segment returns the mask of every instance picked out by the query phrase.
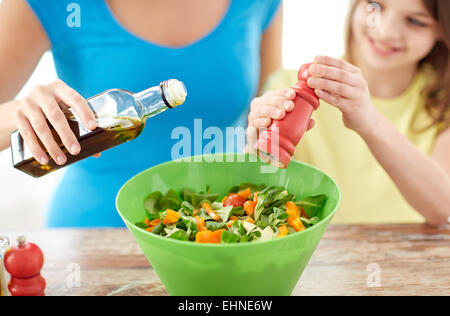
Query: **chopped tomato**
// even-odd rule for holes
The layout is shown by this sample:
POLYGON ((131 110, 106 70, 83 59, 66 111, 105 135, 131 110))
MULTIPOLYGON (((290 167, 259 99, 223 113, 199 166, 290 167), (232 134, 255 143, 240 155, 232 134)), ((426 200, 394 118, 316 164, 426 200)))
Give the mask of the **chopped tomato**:
POLYGON ((231 205, 234 207, 243 207, 245 202, 247 201, 247 199, 237 194, 230 194, 227 198, 223 204, 226 207, 231 205))

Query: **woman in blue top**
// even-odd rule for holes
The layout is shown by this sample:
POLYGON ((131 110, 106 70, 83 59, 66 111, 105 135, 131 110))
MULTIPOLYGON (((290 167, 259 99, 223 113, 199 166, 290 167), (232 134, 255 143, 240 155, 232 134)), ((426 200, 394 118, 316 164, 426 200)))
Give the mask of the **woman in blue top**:
POLYGON ((80 227, 123 226, 122 222, 115 210, 115 196, 121 185, 133 175, 147 168, 171 159, 171 148, 178 140, 171 139, 172 129, 181 126, 187 127, 193 135, 194 119, 202 119, 202 130, 212 126, 224 129, 229 126, 246 126, 245 118, 249 103, 257 93, 260 85, 271 72, 281 65, 281 19, 280 0, 189 0, 76 0, 4 0, 0 5, 0 120, 0 150, 9 146, 9 132, 19 130, 38 161, 45 164, 50 158, 63 165, 66 158, 49 133, 46 117, 55 128, 69 151, 75 155, 81 150, 57 103, 62 101, 75 110, 86 127, 92 129, 96 127, 93 115, 84 99, 113 87, 138 92, 169 78, 177 78, 187 85, 189 96, 185 105, 150 120, 141 136, 136 140, 105 152, 100 159, 90 158, 68 167, 51 203, 48 221, 50 227, 80 227), (48 85, 36 87, 26 99, 11 101, 31 74, 42 55, 49 47, 52 51, 59 80, 48 85), (38 145, 37 138, 42 141, 49 155, 38 145))

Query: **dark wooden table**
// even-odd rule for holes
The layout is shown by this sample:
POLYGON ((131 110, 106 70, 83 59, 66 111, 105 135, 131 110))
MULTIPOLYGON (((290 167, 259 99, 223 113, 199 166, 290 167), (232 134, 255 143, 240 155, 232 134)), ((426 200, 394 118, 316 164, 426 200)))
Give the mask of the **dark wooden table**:
MULTIPOLYGON (((330 226, 326 233, 292 295, 450 295, 450 225, 437 230, 425 225, 358 225, 356 226, 330 226)), ((46 258, 43 274, 48 283, 46 293, 51 296, 58 295, 168 295, 164 287, 128 231, 121 229, 109 229, 105 230, 49 230, 25 233, 29 240, 36 243, 43 249, 46 258)), ((6 232, 6 236, 13 238, 25 232, 6 232)))

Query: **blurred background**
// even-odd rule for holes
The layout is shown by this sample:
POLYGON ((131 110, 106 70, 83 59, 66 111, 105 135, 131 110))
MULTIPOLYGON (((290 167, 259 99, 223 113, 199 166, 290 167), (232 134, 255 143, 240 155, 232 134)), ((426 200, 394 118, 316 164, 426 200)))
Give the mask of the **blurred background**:
MULTIPOLYGON (((349 3, 349 0, 317 0, 313 1, 305 0, 284 0, 283 67, 288 68, 297 68, 305 62, 312 60, 315 55, 322 54, 338 57, 342 55, 344 50, 344 23, 349 3)), ((59 171, 39 179, 35 179, 15 170, 11 163, 10 150, 4 150, 0 155, 0 231, 26 229, 38 229, 44 227, 46 207, 59 180, 63 171, 59 171)), ((34 85, 50 83, 56 76, 51 53, 46 53, 43 57, 34 73, 17 97, 21 98, 27 95, 34 85)))

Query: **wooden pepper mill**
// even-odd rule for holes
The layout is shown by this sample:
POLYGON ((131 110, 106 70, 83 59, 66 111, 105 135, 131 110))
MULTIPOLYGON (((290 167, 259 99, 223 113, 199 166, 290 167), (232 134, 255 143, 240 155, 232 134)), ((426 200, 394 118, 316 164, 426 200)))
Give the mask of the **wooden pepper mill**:
POLYGON ((18 246, 8 249, 5 254, 4 259, 5 268, 11 276, 11 279, 8 285, 9 292, 13 296, 45 296, 44 292, 46 285, 45 279, 41 276, 41 272, 44 262, 44 255, 40 248, 35 244, 27 242, 25 237, 22 236, 18 238, 18 246))
POLYGON ((308 127, 313 111, 317 110, 320 104, 319 99, 315 94, 314 90, 308 86, 307 81, 310 76, 309 71, 310 63, 302 66, 298 73, 298 83, 292 89, 296 92, 296 96, 294 100, 294 110, 286 115, 285 119, 279 120, 273 120, 272 124, 264 131, 260 135, 256 144, 256 148, 260 157, 271 164, 280 168, 287 168, 293 155, 294 155, 296 146, 300 141, 308 127))

